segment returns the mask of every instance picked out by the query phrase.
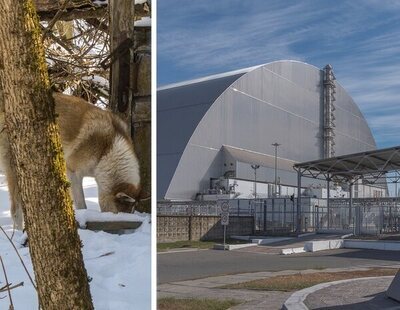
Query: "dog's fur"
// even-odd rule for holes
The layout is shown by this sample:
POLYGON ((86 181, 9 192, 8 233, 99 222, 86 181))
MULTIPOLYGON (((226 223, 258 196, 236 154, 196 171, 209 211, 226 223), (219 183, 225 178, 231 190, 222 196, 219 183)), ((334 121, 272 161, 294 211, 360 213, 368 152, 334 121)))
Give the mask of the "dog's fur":
MULTIPOLYGON (((74 204, 77 209, 86 209, 82 184, 83 176, 90 176, 95 178, 98 185, 100 207, 102 212, 133 212, 135 203, 140 199, 140 185, 139 166, 128 131, 126 124, 118 117, 110 112, 102 110, 79 98, 58 93, 53 93, 56 105, 57 121, 59 126, 62 144, 67 167, 67 175, 70 180, 74 204)), ((11 202, 11 212, 16 228, 21 229, 23 224, 21 201, 14 173, 10 163, 10 149, 4 124, 4 113, 0 112, 0 163, 0 168, 6 173, 11 202)))

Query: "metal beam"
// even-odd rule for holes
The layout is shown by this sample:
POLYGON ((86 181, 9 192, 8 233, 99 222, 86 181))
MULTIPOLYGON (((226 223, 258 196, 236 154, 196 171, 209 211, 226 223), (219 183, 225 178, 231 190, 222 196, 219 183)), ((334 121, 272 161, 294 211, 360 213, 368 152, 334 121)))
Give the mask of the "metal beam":
POLYGON ((296 231, 297 233, 301 233, 302 229, 301 220, 301 182, 302 173, 300 168, 297 172, 298 173, 297 188, 297 220, 296 231))
POLYGON ((330 178, 328 178, 327 181, 327 228, 330 229, 330 178))
POLYGON ((349 184, 349 221, 348 223, 350 228, 352 221, 352 216, 353 200, 353 181, 350 181, 349 184))

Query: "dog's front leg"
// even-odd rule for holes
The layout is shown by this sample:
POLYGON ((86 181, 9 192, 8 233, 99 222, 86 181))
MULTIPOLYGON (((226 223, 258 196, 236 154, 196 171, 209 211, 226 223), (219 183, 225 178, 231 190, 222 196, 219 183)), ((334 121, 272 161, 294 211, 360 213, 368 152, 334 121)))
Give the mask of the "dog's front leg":
POLYGON ((87 209, 86 203, 85 202, 84 193, 82 185, 83 178, 77 173, 71 171, 67 169, 67 175, 71 183, 72 196, 74 205, 75 205, 76 209, 87 209))

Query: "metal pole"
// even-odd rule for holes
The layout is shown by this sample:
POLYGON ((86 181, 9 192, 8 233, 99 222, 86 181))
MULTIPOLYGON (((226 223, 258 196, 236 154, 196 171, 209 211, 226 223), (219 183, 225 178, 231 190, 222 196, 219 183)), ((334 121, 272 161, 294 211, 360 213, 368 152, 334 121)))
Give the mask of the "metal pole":
POLYGON ((302 229, 301 224, 301 171, 299 168, 298 172, 297 189, 298 194, 297 201, 297 221, 296 232, 299 233, 300 233, 302 229))
POLYGON ((327 228, 329 231, 330 227, 330 178, 328 178, 327 181, 327 228))
POLYGON ((286 211, 287 213, 286 207, 287 201, 285 200, 287 200, 285 197, 284 202, 284 207, 283 222, 283 226, 287 225, 286 224, 286 211))
POLYGON ((255 179, 254 186, 254 196, 256 200, 257 198, 257 186, 256 188, 257 184, 256 171, 256 169, 254 169, 254 181, 255 179))
POLYGON ((263 230, 266 231, 267 229, 267 200, 264 200, 263 205, 263 222, 264 220, 263 226, 263 230))
POLYGON ((274 195, 276 198, 278 190, 277 189, 277 149, 278 145, 279 144, 275 143, 275 163, 274 180, 274 191, 275 191, 274 195))
POLYGON ((251 165, 251 167, 254 171, 254 196, 255 198, 254 197, 255 201, 257 197, 256 182, 257 181, 256 170, 261 166, 259 165, 253 165, 255 164, 251 165))
POLYGON ((350 229, 351 221, 352 214, 353 200, 353 192, 352 194, 353 185, 352 180, 349 184, 349 218, 348 222, 349 226, 350 229))
POLYGON ((355 230, 354 228, 355 234, 356 236, 360 234, 361 230, 361 226, 360 228, 361 222, 361 208, 360 204, 358 204, 356 205, 355 216, 355 230))
POLYGON ((223 236, 224 240, 223 242, 224 246, 224 250, 226 250, 226 225, 223 225, 224 229, 223 230, 224 238, 223 236))
POLYGON ((271 145, 275 147, 275 172, 274 189, 274 196, 276 197, 278 193, 277 188, 277 152, 278 146, 282 145, 276 142, 271 145))

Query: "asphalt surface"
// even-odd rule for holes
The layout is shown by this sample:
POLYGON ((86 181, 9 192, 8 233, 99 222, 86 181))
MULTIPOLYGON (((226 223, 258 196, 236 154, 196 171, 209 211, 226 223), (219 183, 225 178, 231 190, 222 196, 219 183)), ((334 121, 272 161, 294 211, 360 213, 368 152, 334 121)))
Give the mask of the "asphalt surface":
POLYGON ((158 284, 179 281, 203 278, 213 276, 251 272, 268 271, 297 270, 325 268, 340 268, 373 265, 386 266, 396 265, 400 263, 400 251, 385 251, 350 249, 339 249, 310 253, 298 254, 285 256, 281 255, 275 255, 265 252, 249 252, 245 250, 226 251, 214 250, 203 250, 188 252, 162 253, 157 255, 158 260, 157 264, 158 284))

